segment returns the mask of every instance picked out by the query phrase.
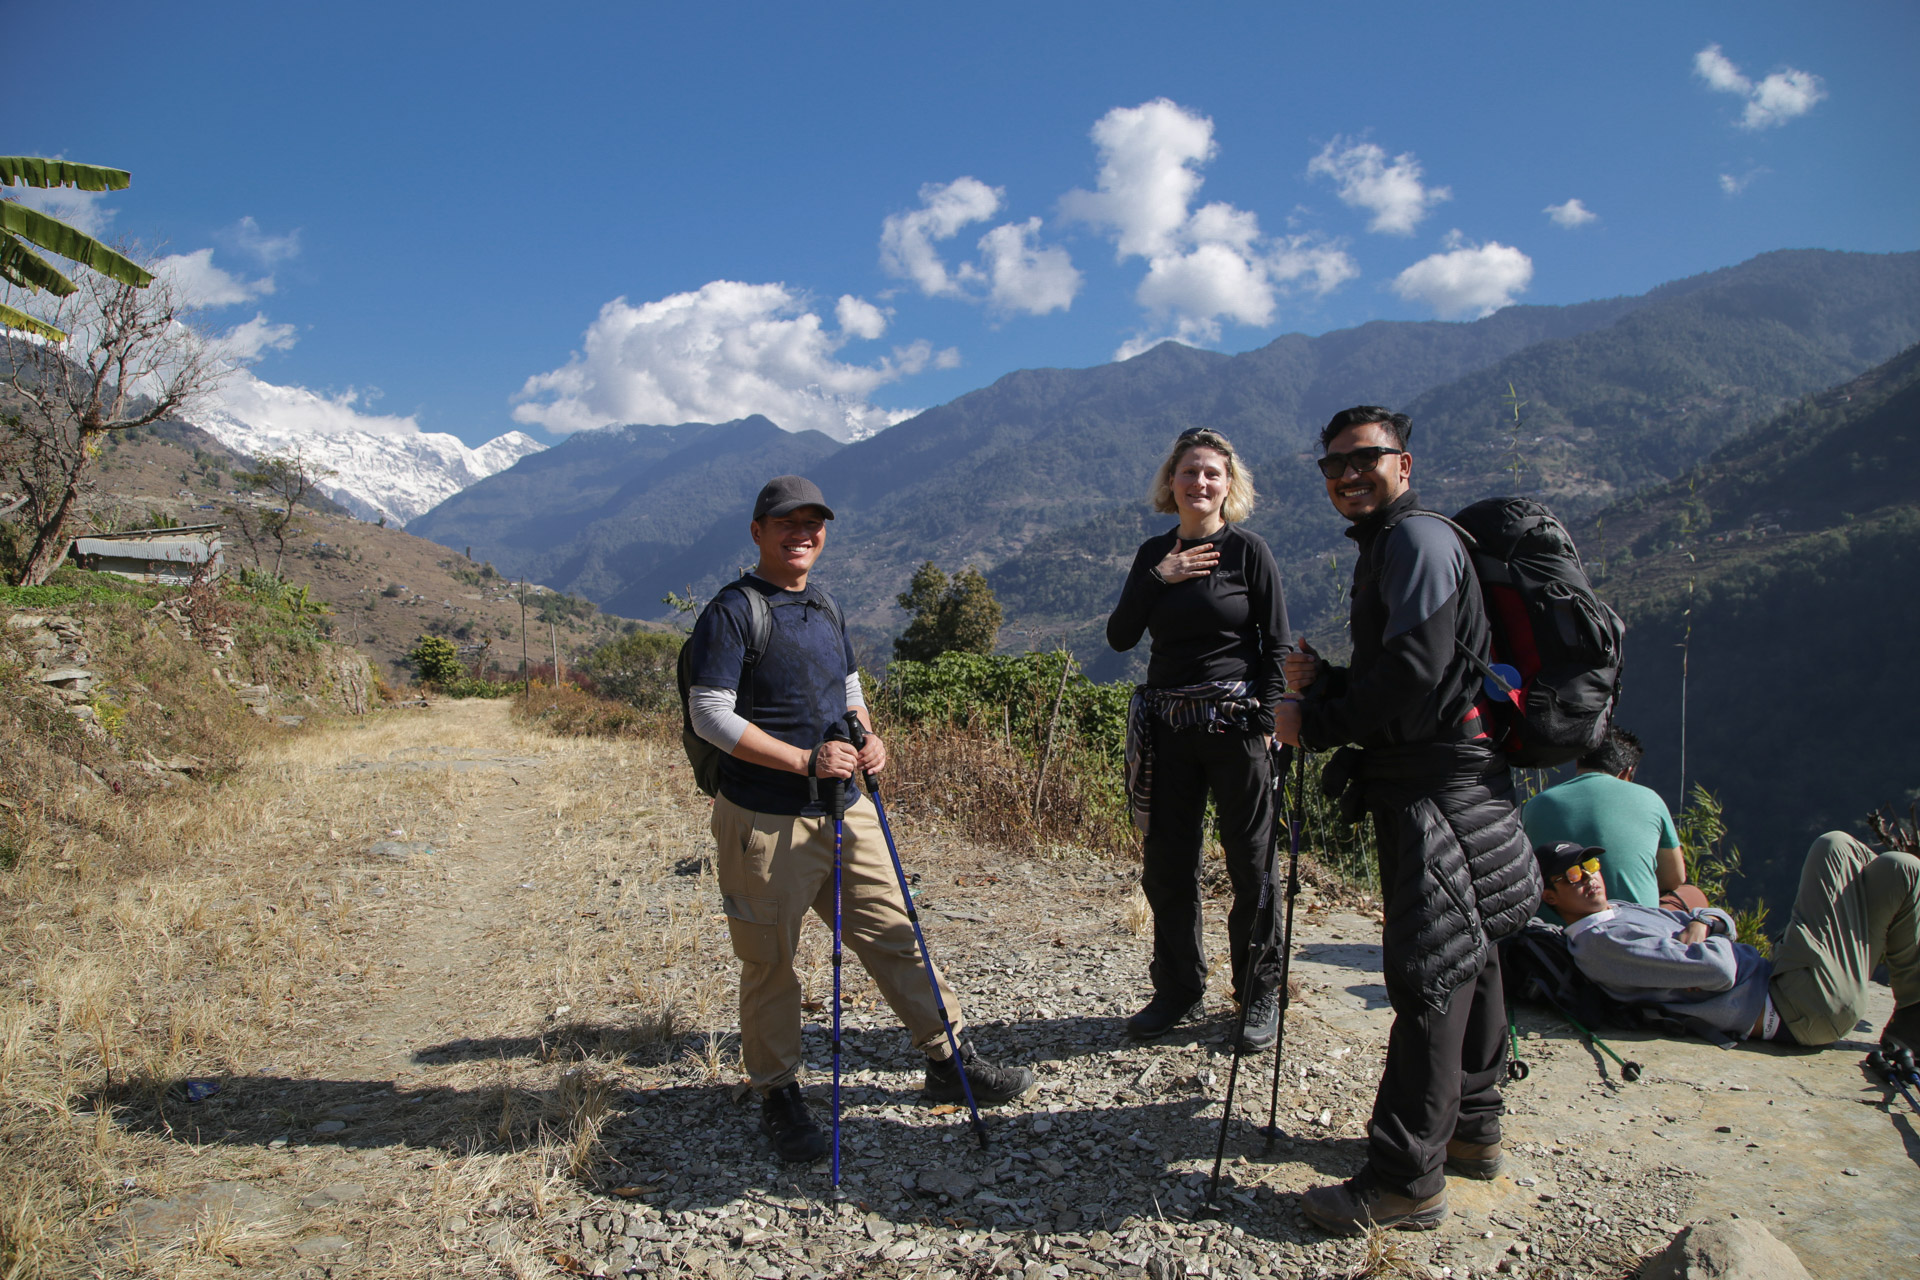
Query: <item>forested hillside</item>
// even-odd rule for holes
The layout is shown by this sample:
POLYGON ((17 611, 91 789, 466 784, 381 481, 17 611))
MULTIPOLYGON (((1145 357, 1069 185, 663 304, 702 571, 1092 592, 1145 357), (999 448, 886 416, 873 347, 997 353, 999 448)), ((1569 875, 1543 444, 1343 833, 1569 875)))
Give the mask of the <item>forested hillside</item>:
POLYGON ((1855 830, 1866 811, 1892 802, 1903 808, 1920 792, 1920 703, 1909 668, 1920 618, 1920 347, 1852 382, 1802 402, 1680 478, 1608 509, 1575 530, 1603 593, 1630 623, 1622 718, 1650 747, 1639 778, 1675 802, 1680 793, 1682 712, 1686 722, 1686 786, 1705 785, 1725 802, 1728 825, 1748 858, 1745 892, 1764 894, 1780 911, 1789 908, 1801 858, 1812 836, 1835 827, 1855 830))

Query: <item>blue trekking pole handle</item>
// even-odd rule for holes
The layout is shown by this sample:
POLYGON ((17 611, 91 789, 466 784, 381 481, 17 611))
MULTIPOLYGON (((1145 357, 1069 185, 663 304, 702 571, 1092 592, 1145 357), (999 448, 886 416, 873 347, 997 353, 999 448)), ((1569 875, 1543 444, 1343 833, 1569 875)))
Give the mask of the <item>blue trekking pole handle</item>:
MULTIPOLYGON (((947 1010, 918 913, 874 776, 863 769, 861 775, 874 806, 902 896, 903 905, 923 960, 936 1010, 940 1016, 950 1052, 957 1070, 979 1145, 984 1150, 989 1144, 989 1136, 975 1101, 957 1037, 947 1010)), ((865 745, 866 730, 855 712, 849 710, 845 721, 856 751, 865 745)))

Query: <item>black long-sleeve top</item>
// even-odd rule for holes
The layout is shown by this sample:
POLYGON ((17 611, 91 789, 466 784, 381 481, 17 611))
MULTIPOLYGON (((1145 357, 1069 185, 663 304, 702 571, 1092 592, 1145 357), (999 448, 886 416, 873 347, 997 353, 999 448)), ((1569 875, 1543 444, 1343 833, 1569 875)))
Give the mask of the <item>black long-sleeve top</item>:
POLYGON ((1257 535, 1230 524, 1210 537, 1181 544, 1177 528, 1147 540, 1138 550, 1119 599, 1107 622, 1107 638, 1112 649, 1129 652, 1146 632, 1152 636, 1147 685, 1154 688, 1172 688, 1219 680, 1249 680, 1262 707, 1256 720, 1263 732, 1271 732, 1273 710, 1285 689, 1281 656, 1290 639, 1285 601, 1277 565, 1267 544, 1257 535), (1173 550, 1211 541, 1220 559, 1210 575, 1173 584, 1162 583, 1151 570, 1173 550))
POLYGON ((1353 649, 1350 667, 1329 669, 1303 702, 1301 741, 1311 751, 1347 744, 1369 747, 1458 740, 1480 688, 1480 677, 1464 654, 1489 655, 1489 629, 1474 573, 1458 535, 1443 520, 1421 517, 1418 494, 1409 490, 1375 514, 1353 525, 1347 533, 1358 545, 1350 619, 1353 649))

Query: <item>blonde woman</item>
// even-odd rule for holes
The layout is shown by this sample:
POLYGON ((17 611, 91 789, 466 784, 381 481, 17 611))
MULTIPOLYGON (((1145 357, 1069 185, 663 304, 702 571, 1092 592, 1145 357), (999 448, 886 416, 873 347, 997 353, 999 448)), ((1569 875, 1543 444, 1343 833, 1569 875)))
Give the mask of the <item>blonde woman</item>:
MULTIPOLYGON (((1206 798, 1212 795, 1234 897, 1228 920, 1234 999, 1248 1002, 1242 1048, 1253 1052, 1271 1047, 1278 1032, 1278 955, 1270 937, 1253 937, 1275 821, 1269 751, 1275 707, 1283 691, 1282 654, 1290 634, 1279 574, 1270 549, 1260 537, 1237 525, 1250 514, 1256 496, 1252 476, 1226 437, 1208 428, 1183 431, 1154 476, 1149 498, 1154 510, 1179 516, 1179 526, 1142 544, 1106 627, 1111 647, 1128 652, 1148 633, 1152 637, 1147 682, 1136 691, 1129 717, 1128 788, 1136 822, 1145 830, 1142 884, 1154 917, 1151 1001, 1126 1024, 1131 1035, 1159 1037, 1198 1011, 1205 989, 1201 902, 1201 859, 1206 798), (1258 972, 1246 973, 1250 956, 1266 956, 1258 972)), ((1268 912, 1264 931, 1272 933, 1274 913, 1268 912)))

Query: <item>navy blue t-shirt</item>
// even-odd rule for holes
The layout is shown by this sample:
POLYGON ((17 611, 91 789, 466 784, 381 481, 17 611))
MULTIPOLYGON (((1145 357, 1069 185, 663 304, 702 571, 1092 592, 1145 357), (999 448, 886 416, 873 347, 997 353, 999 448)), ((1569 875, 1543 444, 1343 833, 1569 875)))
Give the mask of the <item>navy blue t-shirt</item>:
MULTIPOLYGON (((829 612, 825 590, 810 583, 802 592, 785 591, 751 574, 740 580, 745 589, 759 591, 770 606, 771 632, 767 650, 753 670, 748 698, 736 703, 737 710, 751 723, 781 742, 810 750, 821 742, 829 726, 845 723, 846 677, 857 669, 850 643, 829 612)), ((723 591, 697 620, 691 639, 689 671, 692 686, 738 691, 750 624, 749 605, 736 590, 723 591)), ((786 815, 820 816, 828 811, 825 803, 840 780, 819 779, 822 803, 809 804, 808 778, 729 757, 721 760, 720 794, 748 811, 786 815)), ((849 803, 858 803, 857 788, 849 803)))

